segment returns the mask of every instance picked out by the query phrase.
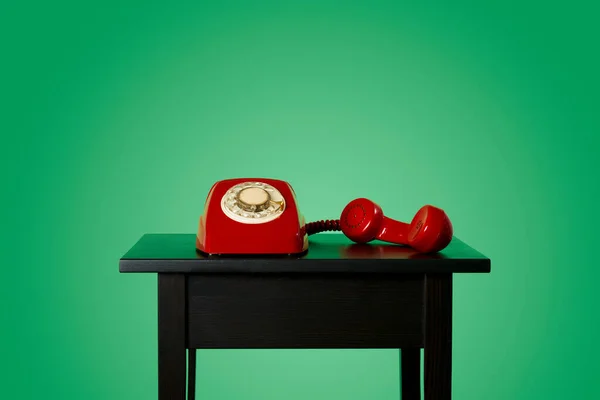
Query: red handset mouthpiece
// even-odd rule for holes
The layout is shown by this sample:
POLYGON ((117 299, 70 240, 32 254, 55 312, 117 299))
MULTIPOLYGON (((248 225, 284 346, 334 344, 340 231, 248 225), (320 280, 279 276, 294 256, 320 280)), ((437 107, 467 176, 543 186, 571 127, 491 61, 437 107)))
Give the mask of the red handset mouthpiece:
POLYGON ((379 236, 384 223, 384 216, 381 207, 375 203, 365 198, 359 198, 350 202, 344 209, 340 218, 340 227, 343 233, 350 239, 358 243, 366 243, 375 239, 379 236))
POLYGON ((416 214, 410 224, 394 220, 384 216, 381 207, 372 201, 365 198, 358 198, 349 203, 342 212, 339 223, 341 231, 350 239, 357 243, 366 243, 375 239, 391 243, 407 245, 422 253, 438 252, 449 244, 453 235, 453 227, 448 217, 444 211, 431 205, 423 206, 416 214))

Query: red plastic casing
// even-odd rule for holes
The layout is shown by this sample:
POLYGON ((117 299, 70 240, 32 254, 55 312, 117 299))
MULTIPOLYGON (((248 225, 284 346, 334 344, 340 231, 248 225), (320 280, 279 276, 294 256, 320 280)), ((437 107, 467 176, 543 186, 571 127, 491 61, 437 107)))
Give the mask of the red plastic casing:
POLYGON ((408 242, 410 246, 423 253, 436 252, 444 248, 451 242, 453 235, 453 226, 450 220, 444 211, 437 207, 430 205, 425 205, 419 210, 413 218, 410 225, 410 231, 408 234, 408 242))
POLYGON ((297 204, 295 194, 290 184, 282 180, 262 178, 237 178, 216 182, 209 191, 203 213, 199 220, 198 231, 196 239, 196 249, 203 253, 213 255, 258 255, 263 254, 286 255, 304 254, 308 249, 308 236, 305 229, 305 218, 300 214, 297 204), (285 199, 285 209, 279 217, 269 222, 258 224, 244 224, 231 219, 221 210, 221 199, 229 189, 238 184, 251 181, 263 182, 276 188, 285 199))
POLYGON ((346 236, 357 243, 367 243, 375 239, 391 243, 408 245, 422 253, 438 252, 447 246, 453 238, 453 226, 445 212, 440 208, 430 205, 423 206, 413 218, 410 224, 391 219, 383 215, 381 207, 369 199, 359 198, 350 202, 344 209, 340 217, 340 228, 346 236))

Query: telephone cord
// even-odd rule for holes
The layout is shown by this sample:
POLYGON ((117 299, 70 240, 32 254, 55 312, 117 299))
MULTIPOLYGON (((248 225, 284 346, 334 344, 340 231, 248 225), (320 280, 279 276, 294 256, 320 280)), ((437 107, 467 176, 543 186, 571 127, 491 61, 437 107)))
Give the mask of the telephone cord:
POLYGON ((306 231, 308 235, 316 234, 317 233, 327 231, 341 231, 340 224, 340 220, 338 219, 336 220, 323 220, 312 222, 306 224, 306 231))

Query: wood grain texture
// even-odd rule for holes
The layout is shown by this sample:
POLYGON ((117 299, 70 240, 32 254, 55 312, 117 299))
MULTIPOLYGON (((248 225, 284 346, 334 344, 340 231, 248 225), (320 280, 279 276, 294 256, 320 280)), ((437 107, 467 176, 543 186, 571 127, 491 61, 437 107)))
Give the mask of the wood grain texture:
POLYGON ((159 400, 185 400, 186 388, 186 348, 185 344, 186 338, 186 280, 184 275, 178 274, 158 274, 158 281, 158 388, 159 400))
POLYGON ((421 395, 420 362, 421 358, 420 353, 420 348, 404 348, 400 350, 401 366, 401 400, 421 400, 421 395))
POLYGON ((394 275, 352 277, 320 274, 280 276, 255 274, 237 275, 222 275, 208 274, 188 276, 188 347, 193 348, 389 348, 418 347, 423 346, 423 288, 424 276, 412 274, 401 277, 394 275))
POLYGON ((424 359, 424 400, 451 400, 452 359, 452 274, 432 275, 427 274, 425 280, 425 336, 424 359))

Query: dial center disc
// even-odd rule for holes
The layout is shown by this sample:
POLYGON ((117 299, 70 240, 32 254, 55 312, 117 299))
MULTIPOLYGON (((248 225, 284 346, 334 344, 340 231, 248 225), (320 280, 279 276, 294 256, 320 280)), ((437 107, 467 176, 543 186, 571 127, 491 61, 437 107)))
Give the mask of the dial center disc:
POLYGON ((240 208, 241 208, 247 211, 261 211, 269 207, 270 197, 269 193, 265 190, 261 188, 257 187, 249 187, 241 190, 238 194, 237 198, 240 208))

